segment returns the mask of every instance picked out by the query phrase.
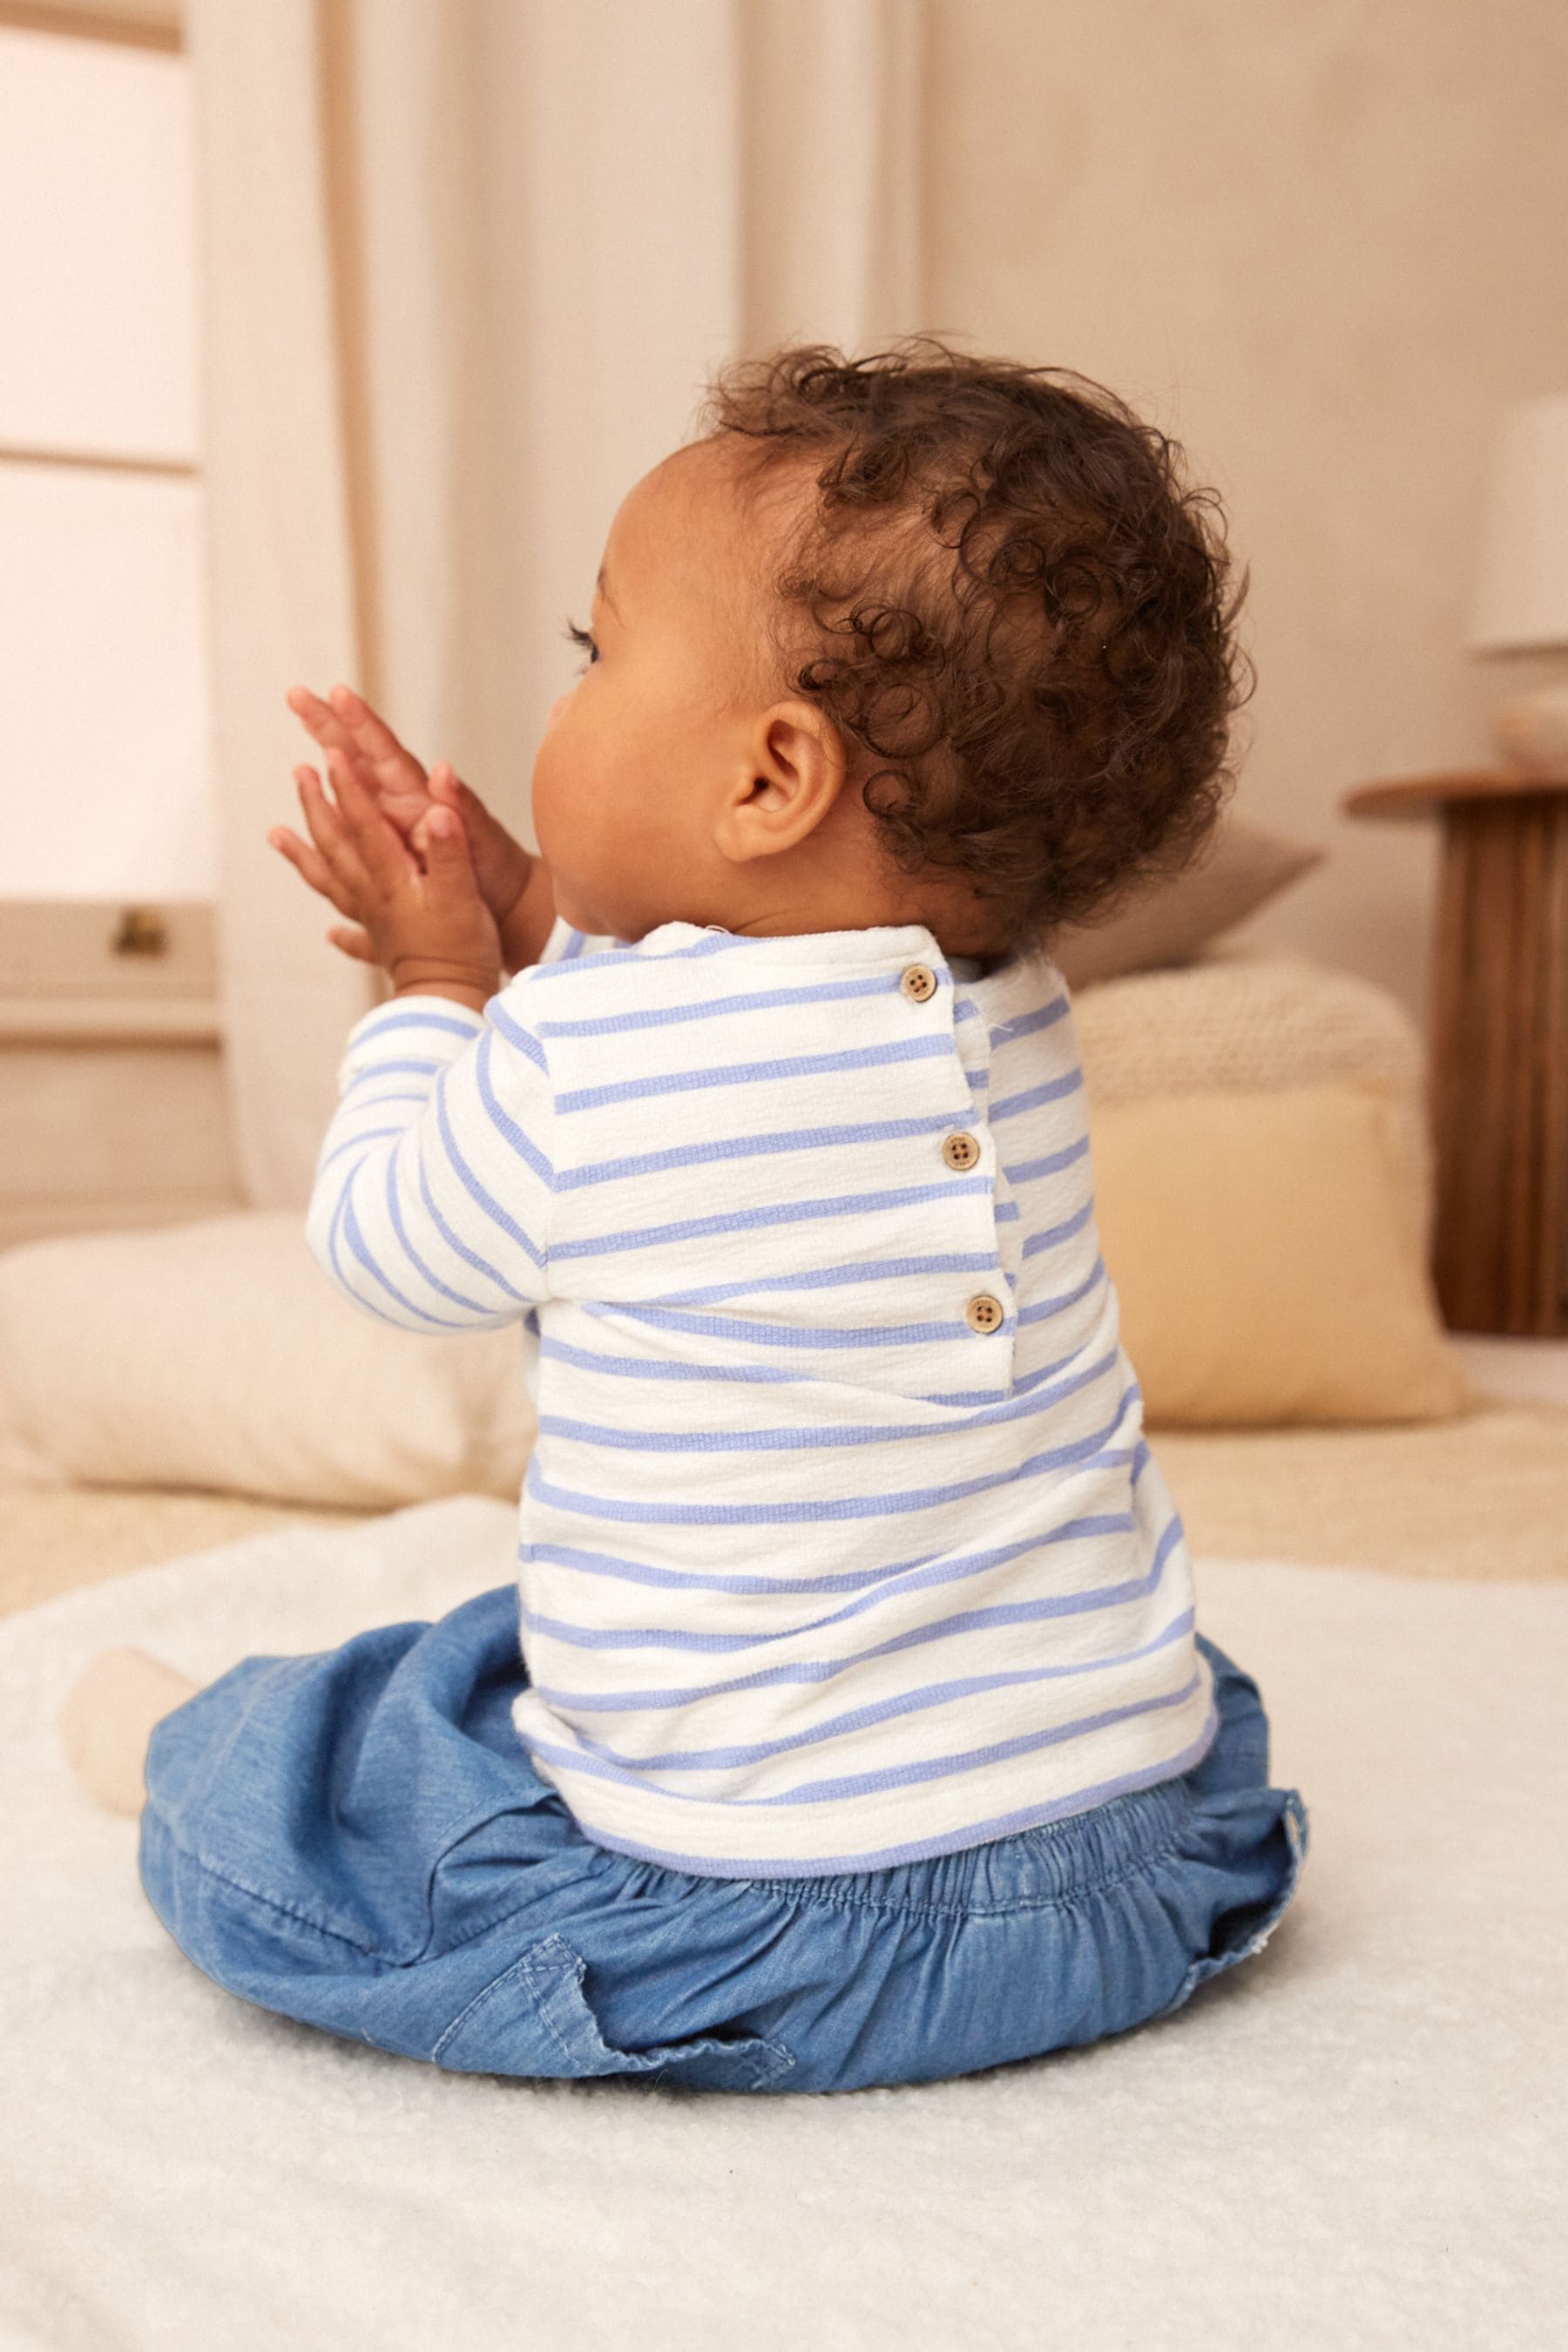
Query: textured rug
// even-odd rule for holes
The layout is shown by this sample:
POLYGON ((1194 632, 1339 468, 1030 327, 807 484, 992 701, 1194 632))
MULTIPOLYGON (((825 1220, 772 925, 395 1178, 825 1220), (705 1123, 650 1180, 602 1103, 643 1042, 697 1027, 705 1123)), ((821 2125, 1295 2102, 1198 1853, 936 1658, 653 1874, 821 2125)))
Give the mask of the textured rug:
POLYGON ((24 2352, 107 2347, 529 2347, 529 2352, 963 2352, 968 2346, 1141 2352, 1500 2347, 1554 2341, 1568 2290, 1563 2236, 1565 1761, 1561 1697, 1568 1591, 1533 1583, 1439 1583, 1269 1562, 1199 1564, 1200 1622, 1260 1678, 1275 1720, 1275 1777, 1303 1788, 1313 1843, 1299 1900, 1266 1951, 1165 2021, 1107 2045, 941 2085, 763 2101, 616 2084, 537 2085, 444 2076, 250 2011, 205 1983, 165 1941, 136 1889, 132 1826, 92 1811, 67 1779, 54 1746, 52 1710, 86 1655, 131 1638, 206 1676, 248 1650, 315 1648, 365 1624, 437 1612, 508 1574, 510 1507, 464 1498, 344 1528, 294 1527, 90 1588, 10 1618, 0 1639, 0 2343, 24 2352))
POLYGON ((1476 1579, 1568 1579, 1568 1410, 1550 1403, 1489 1403, 1458 1421, 1415 1426, 1198 1433, 1156 1431, 1151 1439, 1199 1554, 1283 1558, 1376 1568, 1399 1575, 1476 1579))

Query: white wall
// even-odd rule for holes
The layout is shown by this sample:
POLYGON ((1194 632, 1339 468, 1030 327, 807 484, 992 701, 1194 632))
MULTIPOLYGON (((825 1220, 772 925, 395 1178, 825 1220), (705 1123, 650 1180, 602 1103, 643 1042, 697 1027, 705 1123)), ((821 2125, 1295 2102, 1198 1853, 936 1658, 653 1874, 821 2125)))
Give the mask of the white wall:
POLYGON ((1340 794, 1368 778, 1487 761, 1487 704, 1513 679, 1463 655, 1464 617, 1490 433, 1505 402, 1568 386, 1568 19, 1558 0, 929 0, 927 222, 929 322, 993 348, 1079 369, 1117 388, 1187 444, 1198 470, 1226 494, 1235 543, 1254 572, 1247 635, 1260 675, 1240 804, 1251 815, 1331 845, 1331 864, 1258 925, 1259 934, 1421 997, 1435 866, 1426 832, 1342 821, 1340 794))

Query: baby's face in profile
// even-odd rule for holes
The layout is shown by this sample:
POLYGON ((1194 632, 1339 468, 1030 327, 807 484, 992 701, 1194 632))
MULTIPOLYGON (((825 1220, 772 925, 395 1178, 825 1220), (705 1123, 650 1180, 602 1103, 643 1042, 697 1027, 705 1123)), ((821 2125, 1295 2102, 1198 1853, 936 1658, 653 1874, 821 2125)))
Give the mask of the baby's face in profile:
POLYGON ((767 778, 754 774, 758 730, 775 698, 763 566, 755 562, 756 515, 723 448, 707 442, 676 453, 633 488, 610 529, 587 631, 579 633, 587 661, 581 680, 553 706, 533 772, 533 817, 541 851, 552 877, 557 911, 581 929, 634 940, 662 921, 725 922, 732 860, 714 842, 734 808, 770 805, 767 778), (754 546, 747 562, 748 519, 754 546))

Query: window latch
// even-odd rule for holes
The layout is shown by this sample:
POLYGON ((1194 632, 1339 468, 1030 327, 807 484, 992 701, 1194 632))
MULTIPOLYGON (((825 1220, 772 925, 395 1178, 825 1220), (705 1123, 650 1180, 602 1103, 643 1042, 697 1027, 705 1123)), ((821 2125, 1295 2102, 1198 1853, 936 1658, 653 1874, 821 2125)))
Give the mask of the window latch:
POLYGON ((168 952, 169 936, 163 917, 156 908, 132 906, 122 909, 118 929, 111 941, 112 951, 119 956, 160 956, 168 952))

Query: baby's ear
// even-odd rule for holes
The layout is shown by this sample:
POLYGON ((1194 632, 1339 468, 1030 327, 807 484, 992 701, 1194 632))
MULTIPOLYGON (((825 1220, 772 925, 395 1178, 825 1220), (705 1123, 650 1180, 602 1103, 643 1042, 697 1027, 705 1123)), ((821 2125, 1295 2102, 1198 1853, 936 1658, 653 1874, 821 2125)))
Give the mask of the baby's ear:
POLYGON ((787 850, 807 836, 829 812, 844 782, 848 762, 841 735, 826 714, 808 700, 793 700, 773 706, 760 716, 749 740, 747 770, 735 784, 721 811, 719 845, 727 856, 746 859, 787 850))

